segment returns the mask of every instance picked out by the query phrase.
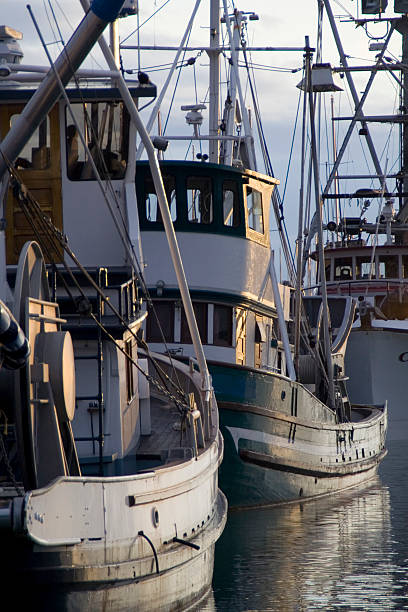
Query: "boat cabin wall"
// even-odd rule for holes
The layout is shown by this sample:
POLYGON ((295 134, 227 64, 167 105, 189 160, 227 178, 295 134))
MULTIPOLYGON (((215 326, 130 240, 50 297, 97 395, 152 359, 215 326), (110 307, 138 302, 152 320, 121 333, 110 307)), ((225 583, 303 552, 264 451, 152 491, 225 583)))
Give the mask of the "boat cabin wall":
MULTIPOLYGON (((166 192, 188 283, 191 290, 226 292, 264 303, 274 308, 273 291, 269 272, 270 256, 269 229, 269 211, 271 194, 274 185, 255 177, 256 173, 246 174, 233 169, 212 164, 188 162, 167 162, 162 164, 162 170, 166 192)), ((136 179, 138 208, 144 257, 146 263, 145 278, 149 288, 162 287, 166 292, 177 287, 177 281, 164 235, 164 230, 157 204, 157 199, 149 171, 144 163, 137 165, 136 179)))
MULTIPOLYGON (((275 311, 267 315, 243 305, 235 306, 231 303, 209 302, 196 300, 193 295, 193 305, 201 339, 208 362, 221 362, 268 370, 284 374, 286 371, 284 353, 275 311)), ((144 335, 152 350, 159 352, 167 352, 177 358, 195 357, 186 319, 180 299, 153 299, 154 312, 150 308, 144 327, 144 335)))
MULTIPOLYGON (((161 162, 161 169, 166 193, 174 226, 176 232, 190 232, 196 234, 208 233, 222 235, 226 237, 244 237, 269 247, 269 213, 271 196, 276 180, 251 171, 241 172, 231 167, 195 162, 161 162)), ((136 183, 139 214, 141 229, 145 231, 163 231, 163 226, 154 186, 150 171, 145 162, 140 162, 137 167, 136 183)))
MULTIPOLYGON (((103 360, 102 397, 99 392, 97 360, 97 340, 75 340, 74 345, 76 364, 76 373, 77 395, 75 417, 72 423, 78 454, 83 471, 88 474, 99 474, 99 444, 98 440, 100 423, 99 407, 101 399, 103 403, 103 429, 104 435, 103 458, 105 473, 113 475, 135 469, 135 450, 140 438, 141 433, 151 433, 140 429, 149 421, 150 406, 148 388, 139 379, 138 372, 134 364, 125 357, 124 353, 109 342, 103 342, 103 360), (143 409, 143 416, 139 413, 143 409)), ((122 341, 118 341, 124 352, 130 356, 133 361, 137 361, 137 352, 134 339, 128 337, 122 341)), ((141 367, 147 370, 147 364, 139 363, 141 367)))
POLYGON ((404 320, 408 318, 408 298, 404 289, 404 285, 408 279, 408 255, 404 246, 385 246, 381 245, 376 247, 372 265, 371 261, 373 252, 371 247, 350 250, 344 248, 326 252, 326 276, 328 283, 328 292, 352 296, 377 309, 377 314, 382 318, 404 320))
POLYGON ((329 257, 326 255, 326 281, 358 281, 370 279, 399 279, 408 278, 408 255, 404 252, 398 252, 398 247, 377 247, 374 255, 373 264, 371 264, 372 256, 372 251, 371 247, 367 247, 355 253, 343 249, 335 253, 331 253, 329 257))

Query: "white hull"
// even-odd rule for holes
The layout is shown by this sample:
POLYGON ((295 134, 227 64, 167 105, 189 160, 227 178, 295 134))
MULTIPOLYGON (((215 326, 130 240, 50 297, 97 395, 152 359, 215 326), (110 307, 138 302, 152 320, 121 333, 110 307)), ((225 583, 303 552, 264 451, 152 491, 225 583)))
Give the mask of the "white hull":
POLYGON ((167 466, 142 474, 117 478, 60 478, 48 487, 28 493, 24 498, 14 498, 9 510, 15 514, 23 503, 23 523, 20 527, 23 537, 12 540, 14 553, 7 560, 12 580, 21 575, 28 582, 34 582, 40 590, 51 591, 53 605, 63 600, 70 603, 67 609, 83 609, 91 600, 95 610, 108 599, 111 610, 122 609, 125 601, 138 610, 167 610, 182 609, 199 601, 209 590, 212 578, 214 546, 223 529, 226 519, 226 499, 218 489, 218 468, 224 450, 220 434, 217 440, 196 459, 167 466), (173 542, 174 537, 185 542, 173 542), (17 564, 13 568, 14 554, 17 564))
POLYGON ((406 439, 408 430, 408 401, 405 387, 408 373, 408 362, 404 361, 404 354, 408 358, 408 334, 404 331, 381 329, 374 328, 370 330, 353 329, 349 339, 346 354, 346 371, 351 373, 347 386, 350 397, 352 403, 381 405, 387 402, 389 415, 387 437, 388 441, 406 439))

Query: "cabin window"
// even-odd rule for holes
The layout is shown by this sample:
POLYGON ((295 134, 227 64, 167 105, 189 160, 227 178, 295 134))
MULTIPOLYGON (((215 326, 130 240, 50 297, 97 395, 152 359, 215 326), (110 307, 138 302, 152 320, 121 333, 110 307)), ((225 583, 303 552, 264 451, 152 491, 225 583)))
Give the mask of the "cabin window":
POLYGON ((240 214, 238 193, 237 184, 236 182, 228 180, 223 182, 223 215, 224 225, 231 227, 235 227, 239 226, 240 222, 240 214))
POLYGON ((174 342, 174 302, 170 301, 155 301, 153 307, 148 309, 148 315, 146 323, 146 330, 147 340, 151 342, 174 342))
POLYGON ((248 216, 248 224, 249 228, 259 233, 263 234, 264 230, 263 214, 262 205, 262 193, 256 190, 251 187, 246 187, 246 193, 248 216))
POLYGON ((208 177, 193 177, 187 177, 187 194, 188 222, 195 223, 210 224, 213 220, 213 209, 212 186, 212 180, 208 177))
POLYGON ((336 258, 334 265, 334 280, 352 280, 353 276, 352 269, 352 257, 344 257, 342 258, 336 258))
MULTIPOLYGON (((47 117, 40 125, 25 145, 15 163, 14 166, 19 169, 26 169, 43 170, 50 167, 50 129, 49 118, 47 117)), ((11 116, 10 121, 11 128, 20 115, 16 114, 11 116)))
POLYGON ((232 307, 228 306, 215 304, 214 307, 213 334, 213 344, 219 346, 232 346, 233 333, 232 326, 232 307))
POLYGON ((378 258, 378 278, 399 278, 398 269, 398 260, 397 256, 393 255, 380 255, 378 258))
POLYGON ((375 264, 371 265, 371 257, 367 256, 357 256, 356 259, 356 279, 369 279, 375 277, 375 264))
MULTIPOLYGON (((149 175, 145 180, 145 194, 146 216, 147 220, 151 222, 162 222, 162 218, 154 185, 153 180, 149 175)), ((164 176, 163 174, 163 181, 172 221, 174 222, 177 216, 176 203, 176 188, 175 177, 170 175, 164 176)))
POLYGON ((66 132, 67 170, 68 178, 72 180, 95 180, 95 176, 92 163, 94 163, 102 179, 120 179, 124 177, 126 169, 129 143, 129 127, 130 123, 129 116, 122 103, 114 102, 92 103, 75 104, 71 106, 76 122, 73 121, 70 113, 66 112, 66 132), (77 124, 83 135, 84 143, 79 136, 77 124))
POLYGON ((126 365, 125 363, 126 379, 126 385, 127 399, 128 403, 133 397, 135 392, 134 383, 133 366, 132 359, 133 361, 132 344, 132 340, 125 341, 126 365))
POLYGON ((330 281, 331 279, 331 260, 325 262, 325 275, 326 281, 330 281))
POLYGON ((406 278, 408 277, 408 255, 402 255, 402 275, 405 279, 406 278))
MULTIPOLYGON (((207 303, 194 302, 193 307, 197 323, 201 341, 204 345, 207 343, 207 303)), ((181 343, 191 344, 192 341, 184 309, 182 309, 181 322, 181 343)))

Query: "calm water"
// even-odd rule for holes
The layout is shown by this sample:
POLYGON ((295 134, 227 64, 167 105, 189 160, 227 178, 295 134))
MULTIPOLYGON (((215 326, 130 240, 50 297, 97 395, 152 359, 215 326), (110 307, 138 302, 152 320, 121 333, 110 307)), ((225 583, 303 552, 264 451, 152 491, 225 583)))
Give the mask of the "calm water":
POLYGON ((202 611, 273 611, 346 610, 365 611, 408 610, 408 444, 397 442, 392 445, 380 469, 380 476, 363 487, 355 488, 345 493, 305 503, 298 503, 274 508, 230 513, 225 531, 217 545, 213 586, 213 596, 202 611))
MULTIPOLYGON (((317 500, 266 509, 235 512, 230 513, 225 530, 216 547, 216 551, 213 591, 207 601, 198 608, 199 612, 279 612, 332 610, 365 612, 395 610, 408 610, 408 444, 398 442, 389 447, 389 453, 381 466, 379 476, 363 487, 317 500)), ((47 610, 58 612, 66 608, 48 601, 47 610)), ((89 604, 82 612, 100 611, 102 607, 89 604)), ((124 602, 124 610, 137 610, 132 602, 124 602)), ((113 609, 106 604, 104 611, 113 609)))

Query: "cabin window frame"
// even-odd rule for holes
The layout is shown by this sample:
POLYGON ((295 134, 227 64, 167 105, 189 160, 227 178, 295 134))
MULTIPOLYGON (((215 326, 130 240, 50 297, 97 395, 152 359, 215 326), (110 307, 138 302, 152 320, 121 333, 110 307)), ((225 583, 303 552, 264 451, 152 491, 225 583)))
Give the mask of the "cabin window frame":
POLYGON ((65 158, 66 178, 70 181, 76 183, 97 181, 90 160, 91 155, 97 168, 101 180, 124 180, 126 173, 130 155, 130 144, 128 135, 130 123, 130 117, 125 105, 121 100, 95 100, 83 102, 73 102, 71 106, 78 124, 82 130, 87 147, 85 149, 75 124, 66 106, 64 116, 65 158), (109 105, 113 110, 113 124, 119 124, 113 130, 113 135, 110 139, 108 133, 111 119, 108 110, 109 105), (100 148, 96 145, 95 138, 99 139, 101 127, 103 130, 103 142, 100 148), (92 132, 94 127, 96 132, 92 132))
MULTIPOLYGON (((188 224, 202 226, 212 226, 214 223, 214 210, 215 206, 214 187, 214 178, 208 174, 203 174, 190 174, 185 176, 185 189, 184 193, 186 202, 186 215, 188 224), (205 200, 209 195, 210 201, 208 211, 209 217, 209 221, 203 221, 203 213, 200 209, 200 202, 198 202, 198 211, 195 212, 198 216, 196 220, 190 217, 190 209, 189 192, 194 192, 200 190, 201 196, 205 200), (206 192, 198 187, 189 187, 189 181, 198 181, 196 183, 208 181, 209 187, 206 192)), ((192 201, 191 206, 195 205, 192 201)), ((204 214, 208 214, 206 210, 204 214)))
POLYGON ((381 253, 381 252, 376 254, 376 264, 377 280, 398 280, 400 271, 399 258, 398 254, 390 253, 385 253, 387 252, 381 253), (380 277, 380 265, 383 263, 382 258, 387 258, 392 259, 396 260, 397 265, 396 268, 397 276, 388 276, 387 273, 386 267, 384 264, 384 275, 380 277))
POLYGON ((156 309, 156 313, 152 312, 152 308, 148 308, 148 316, 146 322, 146 338, 149 343, 164 343, 169 344, 174 343, 175 331, 175 309, 176 305, 174 300, 168 299, 155 299, 153 302, 153 309, 156 309), (168 308, 166 321, 160 315, 159 309, 163 308, 163 314, 166 314, 165 308, 168 308), (158 317, 161 329, 163 331, 164 339, 161 335, 160 329, 156 319, 156 314, 158 317), (156 334, 152 337, 152 331, 156 334), (165 323, 169 323, 168 327, 165 323))
MULTIPOLYGON (((157 196, 154 187, 153 179, 150 173, 147 173, 144 178, 144 200, 145 204, 144 213, 147 224, 157 224, 163 227, 163 223, 157 196), (147 196, 149 195, 155 196, 156 200, 155 204, 156 208, 156 219, 149 219, 147 212, 147 196), (151 180, 153 189, 152 191, 148 191, 146 186, 151 180)), ((170 210, 170 214, 173 225, 177 220, 178 213, 177 206, 177 178, 174 174, 168 173, 163 173, 162 176, 166 195, 170 210), (172 180, 173 184, 169 184, 172 180)))

